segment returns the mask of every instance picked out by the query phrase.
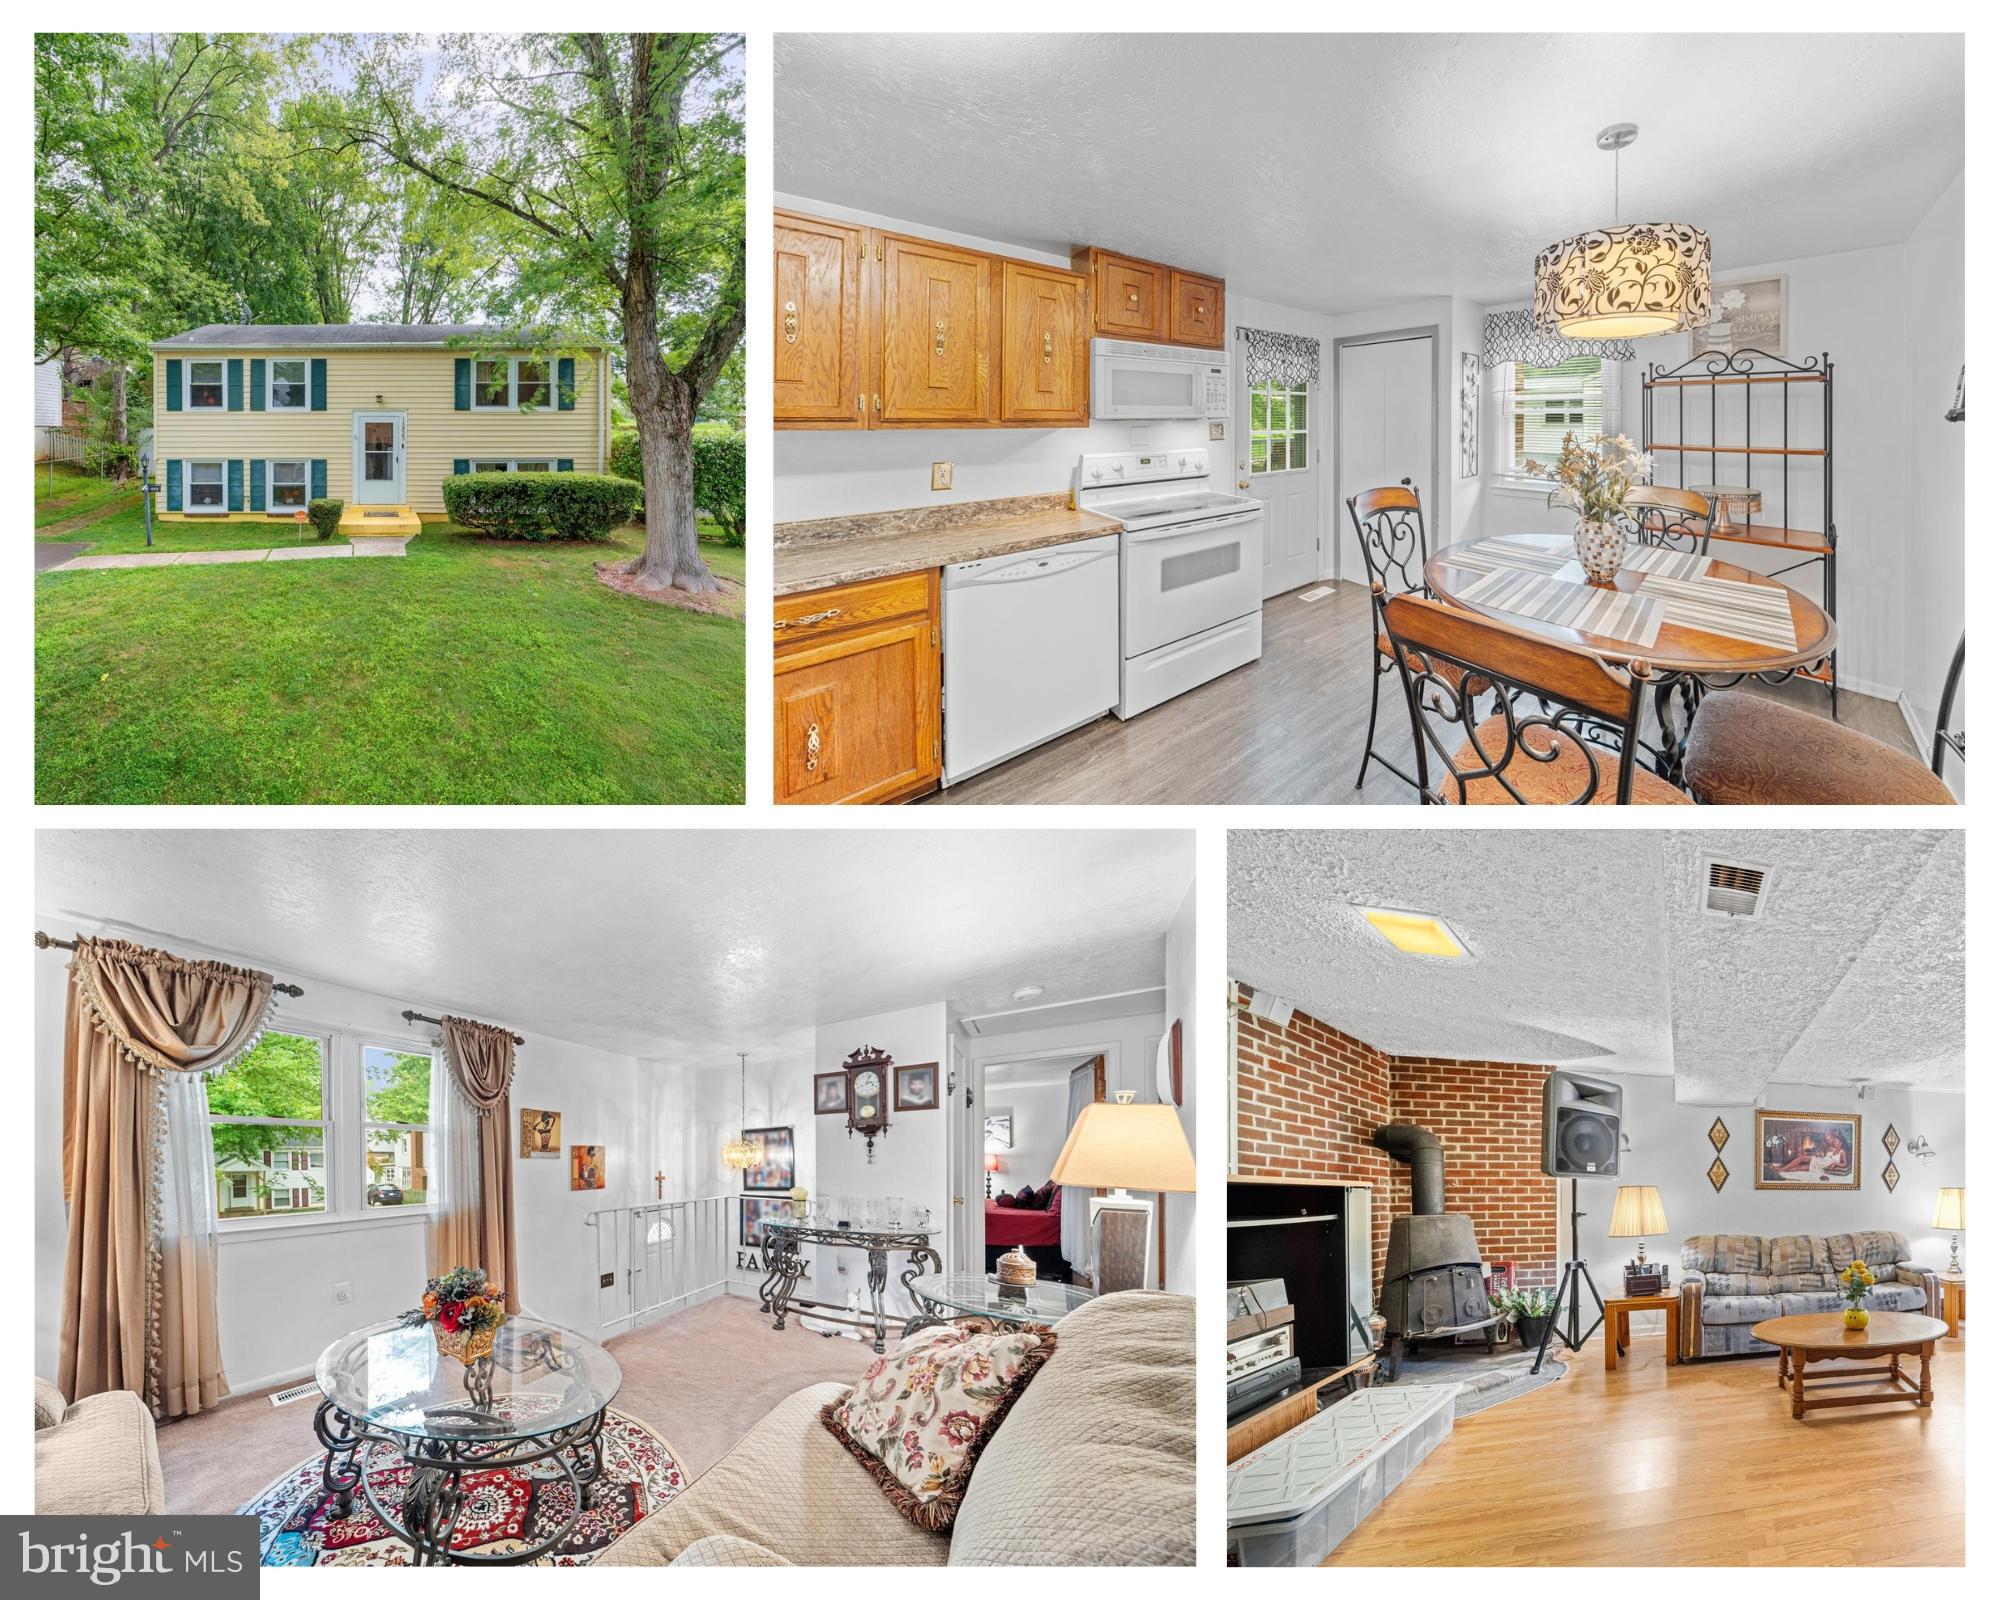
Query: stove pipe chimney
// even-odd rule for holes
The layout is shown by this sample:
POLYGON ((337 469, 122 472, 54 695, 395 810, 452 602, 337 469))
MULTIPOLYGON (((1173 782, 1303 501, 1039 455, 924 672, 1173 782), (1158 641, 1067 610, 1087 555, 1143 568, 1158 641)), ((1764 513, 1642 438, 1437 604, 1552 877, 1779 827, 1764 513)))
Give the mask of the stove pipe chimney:
POLYGON ((1410 1166, 1411 1214, 1415 1216, 1440 1215, 1445 1210, 1443 1153, 1441 1143, 1430 1131, 1414 1124, 1392 1123, 1375 1129, 1371 1141, 1377 1147, 1410 1166))

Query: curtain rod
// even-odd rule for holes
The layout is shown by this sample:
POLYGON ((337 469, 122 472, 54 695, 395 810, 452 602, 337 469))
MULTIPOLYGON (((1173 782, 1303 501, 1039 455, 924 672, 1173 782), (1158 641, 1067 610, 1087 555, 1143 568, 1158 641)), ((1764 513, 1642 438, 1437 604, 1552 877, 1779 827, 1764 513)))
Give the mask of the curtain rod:
MULTIPOLYGON (((406 1009, 400 1014, 406 1022, 424 1022, 442 1025, 443 1018, 428 1015, 412 1010, 406 1009)), ((522 1036, 516 1033, 510 1033, 509 1036, 516 1045, 524 1045, 526 1041, 522 1036)))
MULTIPOLYGON (((74 950, 78 947, 75 941, 58 939, 38 930, 34 933, 34 943, 39 949, 54 948, 74 950)), ((275 992, 282 993, 292 997, 302 997, 305 991, 298 985, 274 981, 272 987, 275 992)))

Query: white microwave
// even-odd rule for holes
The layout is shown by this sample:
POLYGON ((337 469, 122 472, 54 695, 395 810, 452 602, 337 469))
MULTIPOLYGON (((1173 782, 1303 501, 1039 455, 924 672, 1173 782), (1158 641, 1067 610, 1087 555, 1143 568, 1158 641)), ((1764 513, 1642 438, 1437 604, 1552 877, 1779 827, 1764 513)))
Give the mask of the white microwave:
POLYGON ((1221 353, 1206 350, 1099 338, 1092 341, 1092 417, 1098 420, 1131 420, 1229 418, 1231 406, 1228 361, 1221 353))

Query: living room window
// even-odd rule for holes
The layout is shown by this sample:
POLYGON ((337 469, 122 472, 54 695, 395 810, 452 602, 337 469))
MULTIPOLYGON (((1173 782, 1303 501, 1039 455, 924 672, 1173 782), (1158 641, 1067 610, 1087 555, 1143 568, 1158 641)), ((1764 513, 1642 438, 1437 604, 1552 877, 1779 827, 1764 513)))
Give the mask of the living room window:
POLYGON ((224 1221, 252 1220, 282 1211, 288 1215, 326 1212, 329 1202, 327 1186, 329 1130, 326 1038, 273 1031, 231 1069, 208 1080, 206 1087, 219 1217, 224 1221))
POLYGON ((428 1204, 433 1147, 435 1056, 398 1047, 364 1044, 361 1051, 364 1104, 364 1206, 371 1208, 421 1206, 428 1204))
POLYGON ((188 365, 188 404, 191 409, 222 409, 225 403, 224 363, 221 359, 209 360, 189 360, 188 365))
POLYGON ((1514 363, 1504 390, 1513 475, 1525 477, 1530 460, 1549 467, 1557 460, 1565 434, 1574 433, 1580 442, 1587 442, 1598 434, 1618 432, 1618 364, 1594 357, 1577 357, 1555 366, 1541 367, 1514 363))
POLYGON ((272 410, 306 409, 308 404, 307 377, 307 361, 302 358, 273 359, 269 364, 269 384, 268 407, 272 410))

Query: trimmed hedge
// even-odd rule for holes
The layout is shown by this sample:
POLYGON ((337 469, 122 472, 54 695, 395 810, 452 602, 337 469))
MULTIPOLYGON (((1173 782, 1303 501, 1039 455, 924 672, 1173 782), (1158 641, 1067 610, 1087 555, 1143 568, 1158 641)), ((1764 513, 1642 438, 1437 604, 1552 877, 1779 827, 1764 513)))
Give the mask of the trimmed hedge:
MULTIPOLYGON (((740 548, 745 542, 747 524, 746 451, 745 435, 729 429, 698 424, 692 437, 693 497, 696 506, 720 526, 726 543, 740 548)), ((609 458, 609 472, 643 484, 643 467, 637 431, 622 431, 614 435, 609 458)), ((638 502, 638 511, 643 512, 643 492, 638 502)))
POLYGON ((306 507, 307 518, 321 540, 329 539, 338 529, 345 503, 340 499, 320 498, 310 500, 306 507))
POLYGON ((567 473, 476 473, 450 476, 443 481, 443 499, 453 523, 496 537, 539 541, 551 538, 601 540, 630 518, 640 492, 637 484, 618 476, 571 472, 567 473))

